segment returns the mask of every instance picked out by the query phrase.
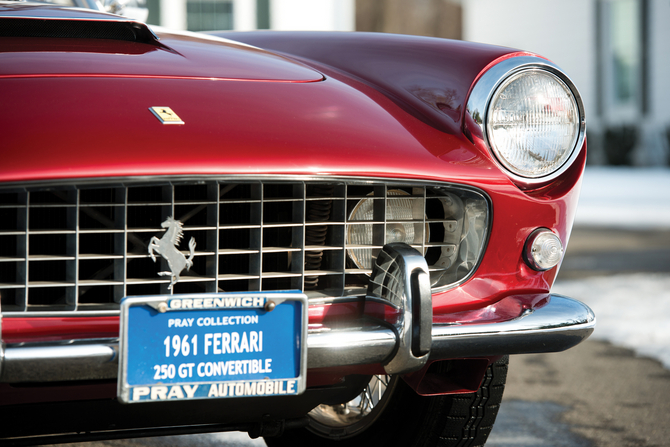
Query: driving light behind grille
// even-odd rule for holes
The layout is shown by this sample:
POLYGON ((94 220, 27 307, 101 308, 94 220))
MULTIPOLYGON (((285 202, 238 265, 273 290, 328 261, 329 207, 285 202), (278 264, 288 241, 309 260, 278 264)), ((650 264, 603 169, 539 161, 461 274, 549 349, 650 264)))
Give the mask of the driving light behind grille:
MULTIPOLYGON (((425 245, 429 237, 429 228, 427 224, 423 225, 424 218, 423 201, 412 200, 411 198, 391 198, 387 200, 386 215, 386 238, 385 243, 393 243, 400 242, 412 245, 425 245)), ((373 240, 373 224, 352 226, 348 234, 348 243, 355 245, 370 245, 373 240)), ((372 221, 374 216, 374 198, 360 200, 348 218, 353 221, 372 221)), ((349 254, 354 263, 361 269, 371 269, 373 264, 372 248, 350 249, 349 254)), ((407 192, 400 190, 388 190, 388 196, 410 196, 407 192)))
POLYGON ((483 196, 463 191, 457 193, 449 192, 436 188, 429 192, 415 188, 402 189, 376 190, 352 203, 348 210, 346 238, 348 265, 347 271, 369 274, 384 244, 395 243, 405 243, 424 255, 428 264, 432 288, 449 285, 464 279, 474 271, 480 259, 488 229, 488 206, 483 196))

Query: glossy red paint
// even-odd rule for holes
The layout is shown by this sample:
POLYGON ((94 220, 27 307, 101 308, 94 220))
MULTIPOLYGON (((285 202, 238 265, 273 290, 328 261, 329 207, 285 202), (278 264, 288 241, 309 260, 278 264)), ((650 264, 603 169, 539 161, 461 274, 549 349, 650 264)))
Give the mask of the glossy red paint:
POLYGON ((431 396, 442 395, 446 391, 450 394, 463 394, 476 392, 479 388, 486 372, 487 367, 498 359, 473 358, 471 359, 462 359, 449 361, 450 363, 449 374, 439 373, 434 367, 436 362, 430 362, 420 370, 410 374, 403 376, 403 380, 409 384, 417 393, 423 396, 431 396))
POLYGON ((79 318, 65 317, 57 317, 41 318, 37 317, 15 318, 4 318, 2 322, 2 340, 6 343, 15 343, 83 339, 106 338, 115 338, 119 336, 119 319, 115 316, 79 318))
POLYGON ((338 322, 350 320, 353 317, 358 317, 363 315, 364 311, 364 301, 360 299, 353 299, 350 301, 333 304, 315 305, 309 306, 308 315, 310 327, 315 327, 325 324, 337 324, 338 322))
MULTIPOLYGON (((8 182, 158 175, 244 175, 265 174, 365 176, 446 181, 478 187, 490 196, 494 208, 488 248, 475 276, 462 285, 434 295, 435 315, 446 315, 490 305, 510 295, 549 292, 556 269, 541 273, 529 269, 520 256, 525 239, 537 227, 551 228, 567 243, 579 189, 579 178, 585 162, 585 147, 573 168, 553 185, 537 192, 520 190, 495 164, 481 138, 467 139, 461 131, 461 118, 471 85, 493 60, 518 54, 506 49, 417 37, 365 35, 360 44, 351 46, 353 35, 325 33, 308 34, 245 33, 240 36, 252 44, 267 44, 278 50, 290 50, 328 76, 324 82, 288 83, 159 78, 177 73, 160 64, 145 75, 91 77, 95 70, 67 77, 51 75, 36 80, 17 77, 0 79, 7 103, 14 106, 0 110, 0 123, 19 131, 5 134, 0 181, 8 182), (182 126, 163 126, 147 109, 155 105, 168 105, 187 123, 182 126), (381 59, 380 66, 369 63, 372 52, 381 59), (31 147, 32 157, 25 157, 21 148, 31 147), (445 54, 444 60, 434 61, 434 53, 445 54)), ((265 61, 279 71, 285 67, 312 74, 317 72, 285 59, 235 45, 214 42, 217 48, 265 61)), ((124 63, 136 56, 125 54, 112 55, 107 43, 83 42, 75 43, 67 57, 98 56, 102 58, 118 56, 124 63)), ((162 43, 197 53, 209 44, 189 37, 167 35, 162 43)), ((236 73, 253 73, 259 68, 234 59, 236 73)), ((173 57, 170 53, 152 50, 145 54, 173 57)))
POLYGON ((323 70, 341 73, 345 77, 356 79, 386 95, 408 113, 444 132, 461 136, 460 125, 464 113, 467 96, 474 82, 494 59, 529 54, 506 48, 467 42, 406 35, 392 35, 377 33, 287 32, 259 31, 255 32, 216 32, 211 34, 243 42, 290 56, 323 70))
POLYGON ((549 296, 546 292, 539 294, 517 295, 509 296, 495 303, 485 307, 466 311, 435 315, 433 319, 434 323, 449 324, 453 324, 457 323, 463 325, 472 324, 495 323, 512 320, 518 317, 528 310, 532 310, 541 308, 549 302, 549 296))
POLYGON ((3 127, 18 129, 2 141, 6 156, 0 169, 0 182, 146 175, 263 174, 332 175, 355 175, 435 179, 506 181, 506 177, 470 144, 463 147, 464 139, 446 135, 409 116, 397 119, 402 111, 378 94, 393 114, 364 94, 336 80, 302 84, 252 83, 247 82, 150 79, 45 78, 41 79, 1 79, 0 83, 12 108, 0 111, 3 127), (186 124, 181 126, 163 126, 147 108, 157 105, 170 106, 186 124), (458 160, 439 160, 431 150, 441 155, 456 149, 485 164, 484 168, 464 165, 458 160), (35 156, 27 160, 16 148, 31 147, 35 156), (34 123, 40 123, 39 132, 31 132, 34 123), (68 114, 57 113, 67 108, 68 114), (95 151, 89 144, 95 141, 95 151))
MULTIPOLYGON (((362 41, 352 46, 354 36, 343 33, 289 33, 281 38, 274 33, 237 33, 254 44, 262 37, 264 43, 301 50, 300 40, 312 42, 302 53, 314 52, 347 59, 334 61, 350 71, 345 74, 338 67, 328 81, 311 85, 246 85, 240 82, 151 79, 38 79, 3 79, 4 90, 16 93, 9 101, 22 97, 27 108, 7 112, 6 123, 22 129, 34 122, 41 122, 40 134, 24 142, 28 132, 20 132, 21 141, 5 142, 8 148, 31 144, 46 166, 6 164, 0 173, 0 181, 24 181, 35 179, 110 176, 233 173, 352 174, 435 179, 506 181, 506 177, 493 167, 487 152, 479 153, 466 145, 460 129, 461 112, 473 80, 491 60, 511 53, 510 49, 407 36, 362 35, 362 41), (186 126, 161 126, 146 109, 158 103, 169 106, 186 121, 186 126), (96 151, 78 150, 65 159, 61 154, 72 150, 71 135, 80 135, 83 141, 91 141, 91 136, 106 135, 96 151), (81 109, 64 122, 52 113, 53 108, 81 109), (109 121, 125 132, 111 132, 109 121), (382 62, 369 64, 371 52, 382 62), (116 109, 115 116, 105 116, 104 110, 116 109), (445 54, 444 60, 435 61, 434 54, 445 54), (436 163, 435 156, 454 166, 436 163), (24 98, 33 98, 43 109, 24 98), (180 158, 178 163, 160 161, 180 158), (189 159, 184 161, 182 153, 189 153, 189 159)), ((88 69, 75 64, 82 74, 102 75, 113 61, 136 76, 170 76, 178 74, 165 61, 187 59, 165 51, 153 50, 140 55, 109 54, 109 47, 100 53, 79 53, 75 46, 64 57, 80 60, 100 56, 100 63, 88 69), (167 59, 156 67, 139 71, 144 57, 162 57, 167 59)), ((249 57, 252 62, 232 59, 229 70, 249 73, 256 59, 277 61, 264 53, 258 57, 255 50, 217 42, 197 41, 192 37, 162 35, 162 43, 201 62, 210 47, 249 57)), ((72 73, 72 68, 53 62, 52 73, 72 73)), ((47 48, 40 56, 51 56, 47 48)), ((60 50, 52 58, 63 57, 60 50)), ((118 42, 120 50, 128 45, 118 42)))
MULTIPOLYGON (((449 182, 478 188, 490 197, 493 210, 487 249, 473 277, 433 296, 435 322, 503 321, 519 315, 524 309, 542 306, 558 271, 536 272, 524 263, 521 253, 527 236, 538 227, 551 228, 567 246, 575 212, 587 145, 571 169, 551 184, 534 190, 522 190, 499 169, 473 123, 466 122, 465 103, 474 83, 496 60, 528 54, 484 45, 418 37, 369 34, 256 32, 221 34, 265 49, 214 39, 201 39, 191 34, 161 34, 160 44, 78 39, 64 43, 35 38, 26 41, 0 37, 0 87, 6 107, 0 109, 0 121, 4 130, 1 145, 0 183, 20 185, 44 181, 119 179, 132 177, 224 175, 357 176, 449 182), (170 106, 186 124, 165 127, 147 110, 153 106, 170 106)), ((118 317, 40 318, 27 316, 2 320, 2 340, 7 343, 118 337, 118 317)), ((54 388, 45 394, 35 390, 21 398, 14 388, 2 384, 0 396, 24 402, 115 397, 115 385, 107 383, 95 388, 77 387, 54 388)), ((361 316, 364 310, 361 301, 309 308, 310 327, 361 316)), ((366 369, 346 368, 310 371, 309 385, 336 384, 346 373, 380 373, 379 364, 366 369)), ((491 359, 464 365, 465 377, 488 366, 491 359)), ((6 4, 0 10, 26 16, 38 10, 6 4)), ((43 16, 64 17, 64 10, 49 8, 39 10, 43 16)), ((453 391, 466 391, 479 384, 454 384, 453 391)), ((84 18, 103 19, 94 13, 77 12, 84 18)), ((366 309, 381 316, 386 309, 366 309)))

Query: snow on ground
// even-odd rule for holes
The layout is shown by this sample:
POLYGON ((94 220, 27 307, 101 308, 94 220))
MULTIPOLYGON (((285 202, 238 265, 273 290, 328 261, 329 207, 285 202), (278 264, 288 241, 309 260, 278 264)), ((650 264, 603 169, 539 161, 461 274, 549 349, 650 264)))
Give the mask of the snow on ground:
POLYGON ((670 276, 661 274, 631 274, 602 277, 594 277, 578 280, 557 281, 551 292, 570 297, 582 301, 592 308, 596 316, 596 328, 591 337, 634 350, 638 355, 651 357, 661 361, 666 369, 670 369, 670 276))
POLYGON ((587 167, 585 174, 575 224, 582 226, 601 226, 634 229, 670 228, 670 169, 658 168, 606 167, 587 167))

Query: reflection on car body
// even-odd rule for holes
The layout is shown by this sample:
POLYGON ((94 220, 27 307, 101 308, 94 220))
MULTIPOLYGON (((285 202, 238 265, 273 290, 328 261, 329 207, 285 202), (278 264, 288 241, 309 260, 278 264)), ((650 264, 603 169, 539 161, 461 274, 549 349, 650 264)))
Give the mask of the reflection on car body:
POLYGON ((584 109, 577 88, 555 64, 531 53, 478 44, 420 37, 359 33, 268 32, 201 34, 152 30, 140 22, 99 12, 26 2, 4 2, 0 4, 0 82, 3 92, 3 163, 0 169, 0 280, 2 344, 0 360, 0 404, 6 440, 35 443, 234 430, 264 437, 269 445, 316 443, 451 445, 483 445, 491 429, 503 394, 508 355, 560 351, 578 344, 594 330, 595 316, 583 303, 550 293, 571 231, 586 154, 584 109))

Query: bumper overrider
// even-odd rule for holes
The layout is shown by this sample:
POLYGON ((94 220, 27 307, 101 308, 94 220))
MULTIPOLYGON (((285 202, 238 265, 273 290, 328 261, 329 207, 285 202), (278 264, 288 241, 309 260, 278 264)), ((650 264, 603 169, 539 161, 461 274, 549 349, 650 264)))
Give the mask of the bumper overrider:
MULTIPOLYGON (((428 267, 424 258, 419 252, 405 244, 387 244, 378 257, 369 283, 366 303, 382 304, 396 308, 399 316, 392 324, 372 318, 357 320, 347 327, 322 325, 317 328, 309 328, 307 340, 307 369, 377 364, 382 364, 387 374, 406 374, 421 370, 427 363, 438 360, 491 357, 500 355, 557 352, 571 348, 587 338, 594 330, 596 319, 591 309, 581 302, 558 295, 549 295, 542 301, 543 305, 524 309, 516 317, 505 319, 470 320, 466 323, 434 323, 428 267)), ((107 379, 117 378, 118 372, 119 348, 118 339, 98 339, 94 340, 72 340, 64 342, 5 344, 0 345, 0 383, 50 382, 107 379)))

